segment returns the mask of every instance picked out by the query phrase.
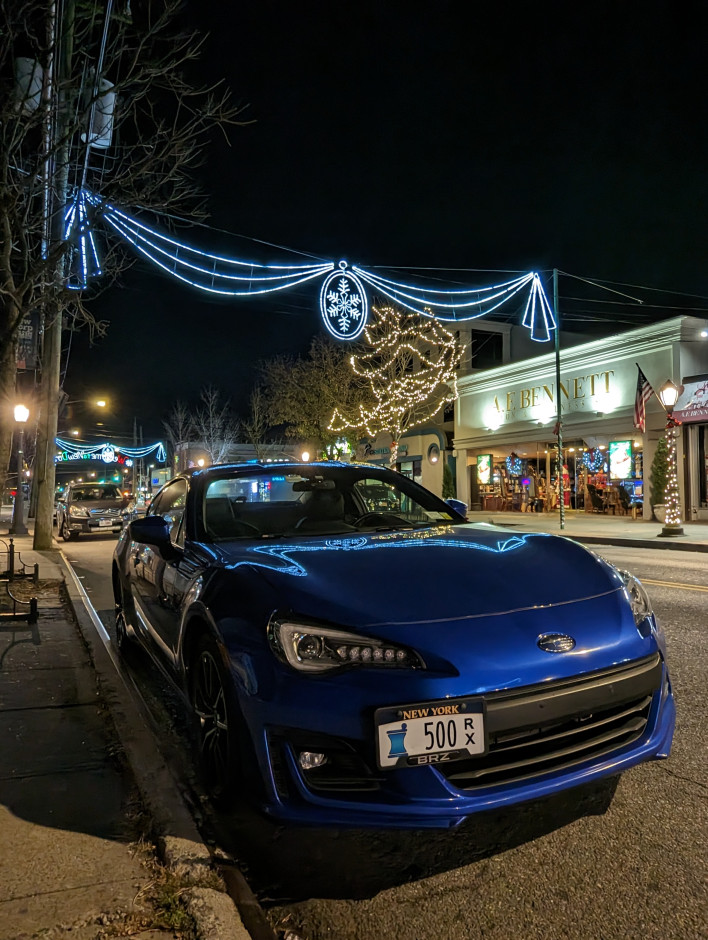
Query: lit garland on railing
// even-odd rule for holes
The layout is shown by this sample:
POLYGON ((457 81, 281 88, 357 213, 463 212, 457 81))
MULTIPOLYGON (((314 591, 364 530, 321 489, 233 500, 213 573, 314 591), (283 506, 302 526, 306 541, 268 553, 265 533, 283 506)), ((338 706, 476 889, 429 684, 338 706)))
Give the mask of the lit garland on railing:
POLYGON ((92 226, 92 217, 99 218, 118 236, 132 245, 134 249, 170 276, 207 293, 233 297, 255 296, 291 288, 313 279, 325 277, 318 301, 325 328, 337 339, 354 340, 364 331, 367 322, 368 304, 364 283, 419 316, 443 321, 463 322, 489 315, 523 292, 527 292, 522 325, 529 329, 532 341, 547 342, 556 323, 538 274, 530 272, 488 287, 444 289, 420 283, 403 283, 362 267, 324 261, 302 265, 261 264, 234 259, 197 249, 142 223, 122 210, 86 189, 78 189, 65 213, 64 239, 70 247, 68 288, 83 291, 91 279, 103 274, 92 226))
POLYGON ((117 454, 121 454, 134 459, 142 459, 154 453, 156 461, 162 463, 166 460, 166 452, 164 446, 161 442, 143 447, 132 448, 108 443, 93 445, 79 445, 74 441, 67 441, 57 437, 55 441, 56 445, 61 448, 62 454, 59 460, 76 460, 89 459, 100 460, 106 463, 118 462, 117 454))

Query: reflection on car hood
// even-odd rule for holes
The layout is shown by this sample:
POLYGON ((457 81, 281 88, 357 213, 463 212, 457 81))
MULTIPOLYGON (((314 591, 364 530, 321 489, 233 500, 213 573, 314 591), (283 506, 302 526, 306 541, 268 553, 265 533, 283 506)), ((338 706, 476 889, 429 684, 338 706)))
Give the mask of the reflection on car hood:
POLYGON ((485 524, 463 526, 447 526, 350 536, 236 542, 220 545, 228 566, 255 565, 280 596, 280 602, 299 614, 364 626, 407 624, 491 616, 522 609, 554 607, 617 593, 623 585, 611 568, 575 541, 546 534, 517 533, 485 524))

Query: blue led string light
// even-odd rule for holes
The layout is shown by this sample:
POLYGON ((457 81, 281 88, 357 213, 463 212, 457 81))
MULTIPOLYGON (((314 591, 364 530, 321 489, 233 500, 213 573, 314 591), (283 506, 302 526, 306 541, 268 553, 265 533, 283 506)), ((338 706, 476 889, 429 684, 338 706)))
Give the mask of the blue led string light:
POLYGON ((87 201, 87 193, 83 190, 78 190, 68 207, 65 215, 64 240, 69 243, 70 248, 66 286, 73 290, 83 290, 87 288, 89 280, 103 274, 100 262, 87 201))
POLYGON ((512 452, 511 456, 507 456, 505 462, 508 473, 514 476, 519 476, 523 471, 523 463, 520 457, 512 452))
POLYGON ((67 459, 84 459, 88 455, 96 455, 94 459, 102 459, 107 462, 106 455, 110 452, 120 453, 135 459, 141 459, 153 453, 158 462, 166 462, 166 452, 162 442, 137 448, 124 447, 123 445, 114 445, 107 442, 95 445, 79 445, 74 441, 67 441, 57 437, 55 441, 56 445, 68 454, 67 459))
MULTIPOLYGON (((476 318, 494 309, 527 285, 532 278, 533 274, 526 274, 511 281, 489 287, 463 290, 455 290, 419 287, 390 280, 355 266, 353 270, 376 289, 390 298, 415 312, 425 315, 426 311, 407 304, 403 300, 408 300, 430 307, 454 310, 460 308, 464 309, 485 304, 485 310, 475 314, 466 314, 465 317, 471 319, 476 318), (441 295, 442 299, 438 300, 432 295, 441 295), (491 291, 495 292, 486 297, 484 295, 491 291), (500 300, 497 304, 490 304, 495 300, 500 300)), ((449 319, 464 319, 453 314, 449 319)))
POLYGON ((582 463, 592 473, 596 473, 600 471, 604 465, 605 459, 603 452, 599 448, 595 448, 582 453, 582 463))
POLYGON ((525 288, 530 286, 523 323, 530 331, 532 340, 543 342, 550 340, 550 330, 555 329, 556 323, 538 275, 532 272, 502 283, 483 288, 467 289, 448 289, 430 288, 393 281, 354 265, 353 271, 376 290, 415 313, 440 320, 461 322, 486 316, 496 310, 525 288), (471 307, 478 308, 476 312, 468 312, 471 307))
POLYGON ((96 215, 117 235, 168 275, 207 293, 236 297, 260 295, 294 287, 317 278, 324 278, 319 299, 320 311, 326 330, 338 340, 354 340, 363 332, 367 321, 369 304, 364 284, 418 315, 443 321, 463 322, 490 315, 523 291, 528 291, 522 324, 530 330, 531 340, 547 342, 556 322, 538 274, 530 272, 487 287, 445 289, 398 281, 357 266, 348 267, 346 262, 323 262, 295 265, 262 264, 231 258, 200 250, 152 228, 86 189, 78 189, 65 213, 65 239, 72 247, 67 287, 85 290, 90 279, 101 274, 101 266, 92 228, 92 215, 96 215))
POLYGON ((102 218, 120 235, 129 242, 143 255, 172 276, 203 291, 228 296, 256 295, 293 287, 331 271, 334 265, 330 262, 305 265, 265 265, 233 259, 199 250, 151 229, 106 202, 102 207, 102 218), (198 262, 203 259, 210 261, 212 266, 207 267, 198 262), (215 282, 223 282, 223 286, 215 287, 215 282), (228 286, 234 281, 239 286, 228 286), (187 256, 181 258, 180 252, 187 256), (232 268, 240 269, 237 273, 232 268))

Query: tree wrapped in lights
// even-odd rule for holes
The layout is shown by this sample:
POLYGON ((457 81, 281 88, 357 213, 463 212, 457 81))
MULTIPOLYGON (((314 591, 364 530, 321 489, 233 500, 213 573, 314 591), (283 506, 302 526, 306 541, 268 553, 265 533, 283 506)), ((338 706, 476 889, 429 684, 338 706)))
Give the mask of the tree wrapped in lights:
POLYGON ((433 318, 424 318, 392 306, 373 308, 374 317, 365 329, 365 350, 351 357, 351 367, 355 375, 370 393, 370 401, 348 411, 340 406, 334 410, 329 428, 339 434, 352 429, 374 439, 382 432, 389 432, 392 438, 390 465, 396 465, 400 439, 407 431, 432 419, 449 403, 457 399, 456 370, 459 366, 464 348, 456 337, 433 318))

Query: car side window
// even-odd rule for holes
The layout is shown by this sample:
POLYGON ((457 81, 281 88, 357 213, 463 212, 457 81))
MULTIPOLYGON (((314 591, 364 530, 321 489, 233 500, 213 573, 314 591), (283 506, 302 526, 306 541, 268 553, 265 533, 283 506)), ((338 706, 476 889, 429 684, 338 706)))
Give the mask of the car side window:
POLYGON ((187 490, 187 481, 180 479, 166 486, 150 506, 149 515, 159 515, 167 521, 170 527, 170 537, 173 542, 183 544, 184 536, 180 529, 186 504, 187 490))

